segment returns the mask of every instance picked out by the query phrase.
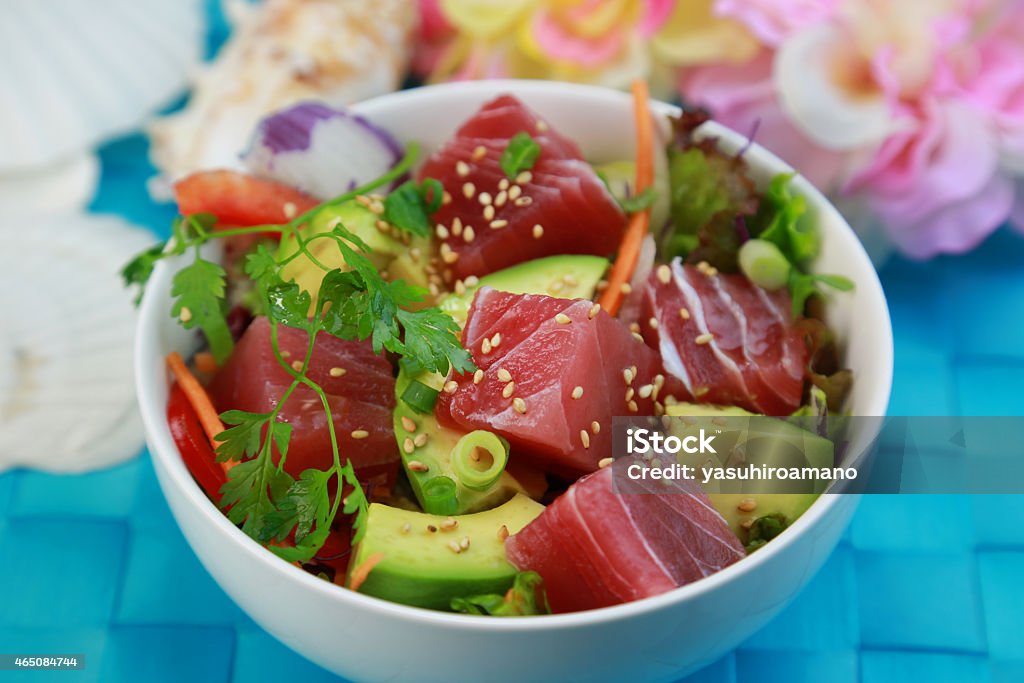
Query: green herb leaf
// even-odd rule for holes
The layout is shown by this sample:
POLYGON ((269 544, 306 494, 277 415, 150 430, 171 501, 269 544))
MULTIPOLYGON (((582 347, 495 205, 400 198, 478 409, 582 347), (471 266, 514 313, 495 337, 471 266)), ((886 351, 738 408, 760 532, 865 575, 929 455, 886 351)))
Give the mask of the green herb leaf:
POLYGON ((550 608, 544 590, 542 577, 534 571, 527 571, 516 574, 512 587, 504 594, 489 594, 451 599, 451 608, 455 611, 468 614, 496 616, 522 616, 550 614, 550 608))
POLYGON ((262 432, 264 428, 270 421, 271 413, 255 413, 238 410, 231 410, 221 414, 221 419, 225 424, 234 425, 217 435, 216 439, 220 442, 216 450, 217 461, 240 461, 257 456, 262 448, 262 432))
POLYGON ((294 282, 274 284, 266 292, 268 303, 268 316, 277 322, 289 327, 310 331, 312 324, 309 319, 311 300, 311 295, 294 282))
POLYGON ((528 133, 520 131, 512 137, 500 158, 499 165, 509 180, 514 180, 521 172, 531 169, 539 158, 541 151, 541 147, 528 133))
POLYGON ((145 292, 145 288, 157 262, 163 258, 167 242, 163 241, 156 244, 136 256, 122 268, 121 275, 125 286, 139 285, 139 290, 134 300, 134 304, 138 306, 145 292))
POLYGON ((802 315, 808 298, 817 295, 824 295, 816 284, 821 283, 839 291, 852 291, 856 285, 847 278, 836 275, 825 275, 801 273, 795 268, 791 270, 788 285, 792 300, 792 316, 797 317, 802 315))
POLYGON ((658 200, 658 192, 652 187, 647 187, 639 194, 619 200, 619 204, 625 213, 637 213, 651 207, 658 200))
POLYGON ((452 317, 435 308, 427 308, 416 311, 398 310, 397 316, 405 332, 404 345, 404 354, 416 361, 422 369, 447 375, 450 364, 456 373, 462 374, 476 369, 470 355, 463 347, 458 337, 460 330, 452 317))
POLYGON ((173 279, 171 293, 176 298, 170 315, 178 318, 186 329, 198 327, 204 332, 213 355, 219 365, 227 359, 233 348, 233 339, 225 318, 223 307, 225 291, 225 270, 219 265, 198 257, 195 261, 181 269, 173 279))
POLYGON ((329 484, 334 475, 333 471, 322 471, 315 469, 306 469, 291 485, 277 505, 277 510, 269 515, 267 532, 278 541, 284 540, 294 528, 296 545, 302 545, 314 529, 329 530, 332 519, 332 507, 329 491, 329 484))
POLYGON ((754 520, 748 532, 748 541, 746 545, 747 552, 751 553, 764 545, 768 542, 776 537, 790 525, 790 520, 784 515, 780 513, 774 513, 774 514, 763 516, 754 520))
POLYGON ((772 179, 755 216, 749 221, 748 226, 754 236, 775 244, 791 263, 797 266, 803 266, 816 255, 820 247, 820 238, 814 225, 808 220, 806 200, 804 196, 791 194, 789 185, 794 174, 779 174, 772 179))
POLYGON ((428 179, 422 186, 411 180, 404 183, 384 198, 384 220, 400 229, 420 237, 430 236, 431 228, 430 214, 440 205, 439 181, 428 179), (426 198, 427 193, 432 196, 429 205, 426 198))

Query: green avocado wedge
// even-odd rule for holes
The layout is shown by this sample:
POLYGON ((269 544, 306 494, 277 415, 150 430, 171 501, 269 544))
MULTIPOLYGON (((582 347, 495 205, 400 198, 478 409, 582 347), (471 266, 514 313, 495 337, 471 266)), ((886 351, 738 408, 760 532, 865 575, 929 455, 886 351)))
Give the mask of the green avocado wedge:
POLYGON ((517 571, 506 559, 504 538, 519 531, 543 511, 544 506, 523 495, 517 495, 499 507, 474 514, 448 517, 405 510, 376 503, 369 506, 365 535, 354 550, 349 570, 349 586, 353 572, 369 560, 378 560, 357 588, 359 592, 407 605, 450 611, 452 598, 469 595, 503 593, 511 587, 517 571))

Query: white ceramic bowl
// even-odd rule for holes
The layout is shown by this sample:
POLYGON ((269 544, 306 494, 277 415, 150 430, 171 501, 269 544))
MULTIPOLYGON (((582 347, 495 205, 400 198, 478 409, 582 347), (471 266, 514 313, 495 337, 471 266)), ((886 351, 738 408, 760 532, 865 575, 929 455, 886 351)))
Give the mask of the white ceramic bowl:
MULTIPOLYGON (((172 350, 187 351, 192 339, 169 317, 171 277, 178 263, 160 263, 143 302, 138 331, 136 366, 139 399, 157 475, 174 516, 202 563, 230 596, 260 625, 293 649, 328 669, 355 680, 447 681, 521 681, 672 680, 713 660, 753 633, 786 605, 816 572, 839 539, 858 501, 853 496, 825 495, 786 532, 753 555, 701 581, 649 599, 589 612, 533 618, 501 619, 441 613, 403 606, 356 593, 323 581, 273 556, 233 526, 203 494, 182 462, 164 419, 169 385, 163 357, 172 350)), ((442 85, 397 93, 364 102, 356 109, 403 140, 419 140, 428 151, 443 143, 485 100, 504 92, 514 93, 578 143, 590 160, 600 162, 634 156, 630 97, 622 93, 590 87, 547 82, 495 81, 442 85)), ((856 415, 884 416, 890 392, 893 356, 890 321, 884 296, 872 265, 849 226, 823 196, 802 179, 795 180, 795 190, 806 196, 823 235, 823 249, 815 269, 847 276, 858 284, 853 293, 836 296, 829 306, 829 320, 844 342, 845 363, 857 373, 850 406, 856 415)), ((790 168, 756 144, 744 155, 759 183, 790 168)), ((741 135, 709 123, 706 132, 719 136, 725 148, 737 150, 747 142, 741 135)), ((873 435, 861 433, 854 440, 864 446, 873 435)), ((673 112, 674 107, 658 104, 659 112, 673 112)))

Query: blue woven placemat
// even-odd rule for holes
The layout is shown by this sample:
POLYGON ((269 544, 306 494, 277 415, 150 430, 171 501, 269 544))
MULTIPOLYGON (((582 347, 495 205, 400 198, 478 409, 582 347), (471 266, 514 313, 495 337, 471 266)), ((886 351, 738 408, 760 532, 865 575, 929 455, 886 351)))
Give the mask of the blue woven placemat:
MULTIPOLYGON (((56 476, 18 470, 0 476, 0 652, 85 652, 87 668, 77 673, 35 672, 8 676, 33 680, 245 682, 301 680, 307 683, 339 680, 276 642, 242 613, 201 568, 170 516, 146 453, 135 460, 103 472, 80 476, 56 476)), ((686 680, 701 683, 889 682, 906 680, 1024 682, 1024 496, 870 496, 865 498, 846 536, 817 577, 777 619, 722 659, 686 680)), ((891 415, 1024 414, 1024 239, 1002 232, 969 256, 920 264, 895 259, 881 271, 896 331, 896 370, 891 415)), ((103 180, 92 209, 119 215, 164 234, 173 210, 152 205, 142 183, 151 174, 144 140, 136 135, 109 145, 102 150, 103 180)))

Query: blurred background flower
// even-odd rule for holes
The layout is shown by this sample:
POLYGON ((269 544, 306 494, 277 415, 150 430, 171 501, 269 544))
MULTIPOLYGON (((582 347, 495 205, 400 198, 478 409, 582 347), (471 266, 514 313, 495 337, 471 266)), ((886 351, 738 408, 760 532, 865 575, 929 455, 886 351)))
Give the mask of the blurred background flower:
POLYGON ((647 77, 664 96, 674 87, 685 104, 706 107, 720 122, 744 132, 757 130, 756 139, 780 155, 836 200, 865 238, 880 233, 906 254, 919 258, 971 249, 1007 220, 1024 230, 1024 3, 1020 0, 710 0, 517 0, 500 4, 479 0, 420 0, 422 20, 415 68, 429 80, 508 77, 560 79, 622 87, 635 77, 647 77))

